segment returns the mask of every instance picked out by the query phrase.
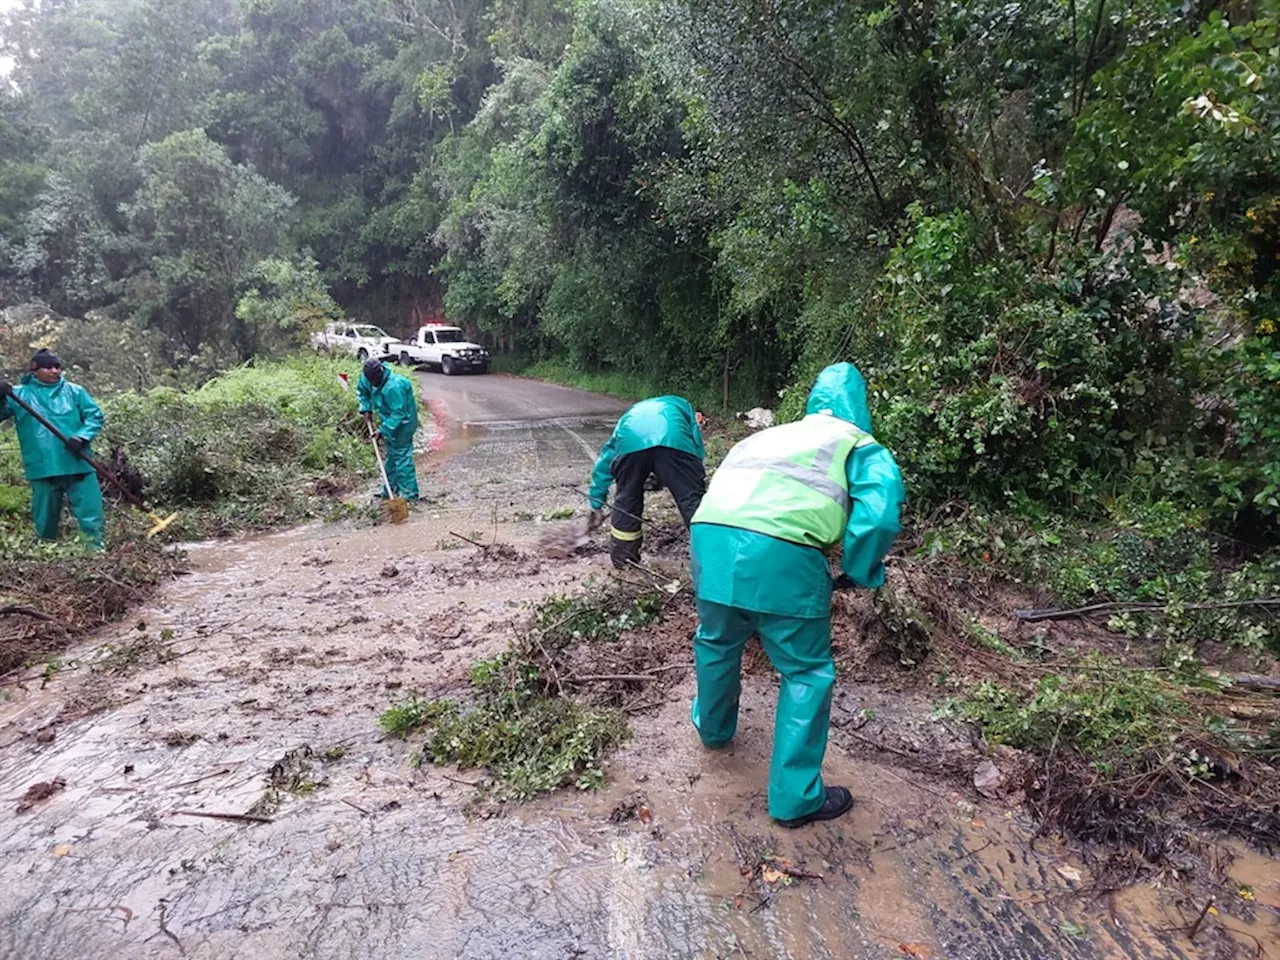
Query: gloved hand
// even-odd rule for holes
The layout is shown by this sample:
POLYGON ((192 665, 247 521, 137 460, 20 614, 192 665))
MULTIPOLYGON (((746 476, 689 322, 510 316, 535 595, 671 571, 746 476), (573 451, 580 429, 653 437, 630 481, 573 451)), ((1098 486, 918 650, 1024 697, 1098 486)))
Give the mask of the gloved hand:
POLYGON ((841 573, 838 577, 834 578, 832 584, 832 589, 838 591, 843 590, 854 589, 857 585, 847 574, 841 573))
POLYGON ((599 528, 603 522, 603 510, 600 508, 595 508, 590 511, 587 524, 587 532, 589 533, 599 528))
POLYGON ((72 454, 78 454, 82 452, 88 442, 81 438, 72 436, 65 439, 65 445, 72 454))
POLYGON ((6 380, 0 379, 0 397, 7 397, 13 393, 13 388, 11 383, 6 380))
POLYGON ((360 414, 368 430, 372 430, 372 411, 367 411, 360 414))

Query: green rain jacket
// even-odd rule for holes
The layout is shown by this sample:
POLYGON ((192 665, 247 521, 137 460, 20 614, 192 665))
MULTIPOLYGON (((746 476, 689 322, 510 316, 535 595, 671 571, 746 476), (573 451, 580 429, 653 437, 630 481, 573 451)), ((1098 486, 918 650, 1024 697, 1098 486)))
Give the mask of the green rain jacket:
POLYGON ((357 395, 360 413, 377 412, 379 419, 379 433, 390 443, 404 445, 412 442, 412 437, 419 425, 417 400, 414 395, 412 385, 406 377, 388 370, 381 386, 375 388, 362 372, 357 385, 357 395))
MULTIPOLYGON (((68 437, 77 437, 88 442, 95 438, 104 426, 103 412, 85 388, 62 379, 52 384, 41 384, 32 373, 26 373, 14 388, 15 394, 68 437)), ((29 481, 59 476, 74 476, 95 472, 89 464, 69 451, 59 439, 9 398, 5 397, 0 403, 0 421, 14 417, 25 476, 29 481)), ((87 456, 91 452, 87 445, 83 450, 87 456)))
MULTIPOLYGON (((758 612, 805 618, 827 617, 830 610, 831 579, 826 558, 820 550, 752 531, 718 524, 699 523, 695 520, 691 528, 693 571, 699 599, 758 612)), ((845 465, 852 505, 843 535, 842 570, 859 586, 871 588, 882 586, 886 575, 882 562, 900 529, 899 516, 905 493, 899 469, 890 452, 876 442, 853 449, 845 465)), ((866 401, 865 380, 851 363, 831 365, 820 374, 806 404, 806 414, 827 412, 871 434, 871 420, 866 401)))
POLYGON ((602 449, 593 469, 589 497, 591 509, 602 509, 613 479, 611 469, 613 461, 619 457, 654 447, 669 447, 705 460, 705 448, 693 406, 684 398, 676 396, 664 396, 640 401, 629 408, 619 420, 612 435, 602 449))

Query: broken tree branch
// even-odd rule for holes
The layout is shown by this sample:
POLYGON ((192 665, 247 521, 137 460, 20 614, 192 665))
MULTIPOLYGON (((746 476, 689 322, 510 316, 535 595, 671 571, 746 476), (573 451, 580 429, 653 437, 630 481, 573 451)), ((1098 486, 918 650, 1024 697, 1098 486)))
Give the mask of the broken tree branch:
POLYGON ((1243 673, 1226 675, 1231 680, 1234 687, 1254 692, 1280 694, 1280 677, 1276 677, 1264 675, 1243 673))
POLYGON ((13 614, 26 616, 34 619, 57 624, 63 626, 56 618, 33 608, 18 604, 10 604, 0 607, 0 615, 9 615, 13 614))
MULTIPOLYGON (((1099 613, 1153 611, 1164 611, 1171 604, 1156 601, 1152 602, 1106 602, 1075 608, 1058 609, 1054 608, 1016 610, 1015 615, 1018 619, 1027 622, 1065 619, 1099 613)), ((1253 607, 1280 607, 1280 596, 1234 601, 1191 603, 1180 605, 1181 610, 1202 610, 1253 607)))

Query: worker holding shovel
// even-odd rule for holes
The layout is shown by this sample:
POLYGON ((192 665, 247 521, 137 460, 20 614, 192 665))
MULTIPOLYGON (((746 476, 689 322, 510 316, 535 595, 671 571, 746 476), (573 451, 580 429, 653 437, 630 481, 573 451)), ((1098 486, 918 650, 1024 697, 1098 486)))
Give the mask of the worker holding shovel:
POLYGON ((389 370, 380 360, 370 360, 365 365, 357 386, 358 409, 372 433, 374 412, 379 417, 378 433, 383 440, 386 454, 384 497, 418 500, 419 492, 413 455, 413 439, 419 424, 416 400, 410 380, 389 370))
POLYGON ((90 443, 101 431, 104 421, 103 413, 86 389, 63 379, 61 361, 45 348, 33 355, 29 370, 16 386, 0 380, 0 421, 14 417, 25 476, 30 485, 32 513, 37 536, 46 540, 57 540, 64 496, 69 502, 81 536, 102 550, 105 524, 103 496, 94 467, 86 459, 90 443), (56 433, 40 422, 41 417, 56 428, 56 433))

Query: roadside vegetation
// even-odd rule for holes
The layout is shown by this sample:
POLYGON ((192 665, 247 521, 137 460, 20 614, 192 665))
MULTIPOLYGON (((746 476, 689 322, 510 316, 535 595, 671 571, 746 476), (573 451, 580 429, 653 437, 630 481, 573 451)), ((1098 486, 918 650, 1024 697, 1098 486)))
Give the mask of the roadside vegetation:
POLYGON ((16 437, 11 429, 0 430, 0 610, 0 674, 62 648, 81 631, 121 617, 182 565, 181 555, 171 548, 175 542, 259 530, 311 519, 373 519, 373 511, 343 500, 374 475, 373 456, 356 408, 354 389, 343 390, 337 373, 347 373, 353 386, 360 369, 356 362, 309 357, 237 367, 193 389, 163 387, 99 397, 107 422, 94 453, 160 513, 178 512, 179 518, 155 539, 146 536, 152 522, 126 503, 106 481, 101 484, 108 504, 107 552, 96 555, 74 539, 69 516, 64 541, 53 545, 36 540, 31 527, 29 489, 23 480, 16 437))

